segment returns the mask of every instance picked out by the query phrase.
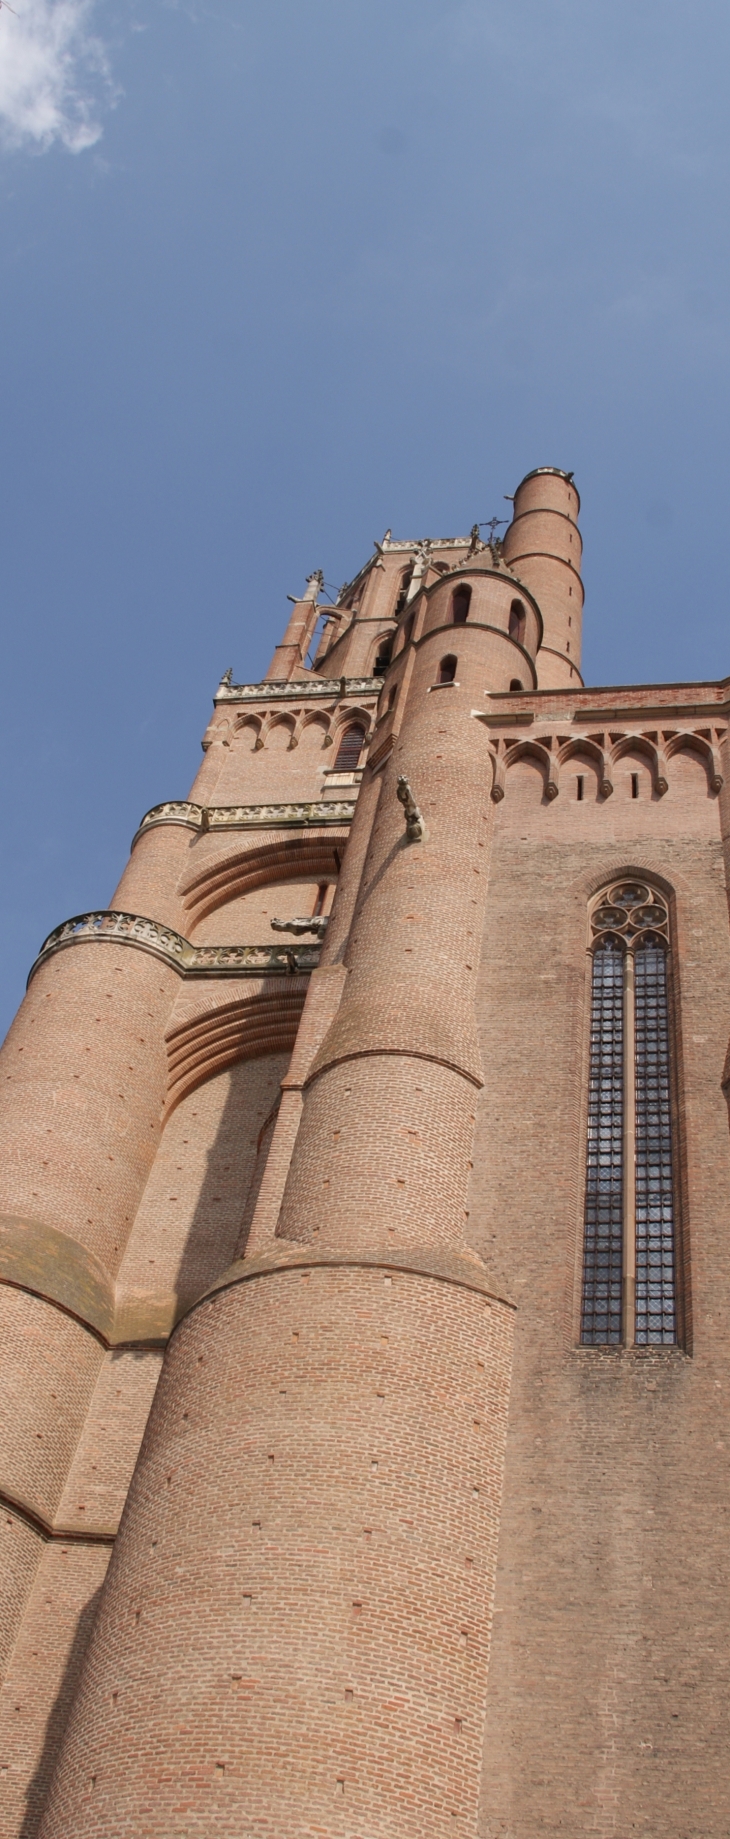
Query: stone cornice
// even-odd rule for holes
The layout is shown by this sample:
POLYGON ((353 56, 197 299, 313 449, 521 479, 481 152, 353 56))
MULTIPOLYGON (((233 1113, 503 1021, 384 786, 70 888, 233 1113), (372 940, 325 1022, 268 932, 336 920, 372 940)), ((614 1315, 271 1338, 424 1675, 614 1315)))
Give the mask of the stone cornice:
POLYGON ((355 807, 354 800, 321 800, 301 803, 205 807, 189 801, 169 801, 152 808, 142 819, 131 846, 149 829, 159 824, 178 824, 200 831, 258 828, 274 829, 283 828, 293 829, 331 825, 343 826, 351 823, 355 807))
POLYGON ((376 677, 358 678, 322 678, 314 676, 289 680, 273 680, 250 684, 235 685, 231 683, 221 682, 214 697, 214 703, 255 702, 318 698, 330 699, 348 696, 378 696, 382 687, 382 680, 376 677))
POLYGON ((160 958, 181 976, 194 978, 251 977, 308 973, 317 967, 320 949, 314 944, 296 948, 279 946, 207 945, 196 946, 171 929, 147 917, 106 910, 75 916, 60 925, 46 939, 29 973, 28 983, 42 964, 56 952, 80 943, 96 942, 121 944, 146 951, 160 958))

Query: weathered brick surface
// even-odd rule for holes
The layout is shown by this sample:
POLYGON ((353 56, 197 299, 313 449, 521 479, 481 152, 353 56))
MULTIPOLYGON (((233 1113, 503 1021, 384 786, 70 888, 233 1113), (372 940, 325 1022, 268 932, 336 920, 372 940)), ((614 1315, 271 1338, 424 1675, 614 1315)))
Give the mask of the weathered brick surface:
POLYGON ((117 1530, 161 1367, 162 1353, 153 1349, 110 1349, 104 1357, 55 1516, 56 1527, 82 1536, 86 1533, 113 1535, 117 1530))
POLYGON ((78 1440, 104 1355, 98 1340, 76 1321, 31 1294, 0 1285, 0 1342, 2 1346, 3 1382, 0 1392, 0 1491, 50 1524, 54 1517, 69 1464, 78 1440))
POLYGON ((629 760, 610 800, 576 799, 575 776, 589 765, 573 759, 557 800, 546 803, 541 774, 527 759, 512 769, 497 820, 478 1007, 486 1062, 470 1193, 469 1234, 498 1282, 509 1284, 519 1304, 480 1815, 482 1839, 511 1835, 660 1832, 682 1839, 725 1839, 729 1817, 726 1780, 728 1616, 726 1393, 730 1265, 727 1244, 730 1147, 721 1080, 730 1010, 730 951, 717 800, 710 795, 704 764, 680 753, 670 762, 668 793, 653 797, 644 761, 629 760), (673 968, 679 1008, 680 1146, 686 1181, 684 1232, 693 1292, 692 1355, 674 1348, 603 1350, 577 1347, 585 1143, 583 1123, 588 1024, 587 901, 603 881, 626 871, 652 873, 673 893, 673 968), (631 798, 630 769, 641 773, 639 800, 631 798))
POLYGON ((41 1533, 18 1514, 3 1505, 0 1509, 0 1676, 4 1677, 33 1580, 45 1547, 41 1533))
POLYGON ((55 1757, 79 1674, 109 1556, 109 1547, 52 1543, 43 1548, 23 1622, 0 1693, 0 1831, 3 1839, 35 1839, 55 1757))
POLYGON ((40 1218, 82 1244, 115 1273, 158 1146, 167 1075, 164 1030, 180 983, 175 972, 146 953, 110 943, 80 943, 55 955, 37 971, 0 1054, 0 1211, 40 1218))
POLYGON ((149 1294, 189 1301, 200 1295, 234 1258, 239 1241, 247 1193, 256 1166, 258 1137, 278 1099, 280 1082, 290 1059, 286 1053, 244 1061, 204 1083, 179 1105, 169 1120, 140 1207, 119 1276, 119 1289, 126 1298, 149 1294))
POLYGON ((391 1835, 470 1831, 479 1770, 508 1373, 511 1311, 465 1289, 402 1273, 316 1270, 284 1272, 237 1286, 195 1312, 175 1335, 130 1497, 88 1668, 43 1833, 55 1836, 286 1833, 391 1835))

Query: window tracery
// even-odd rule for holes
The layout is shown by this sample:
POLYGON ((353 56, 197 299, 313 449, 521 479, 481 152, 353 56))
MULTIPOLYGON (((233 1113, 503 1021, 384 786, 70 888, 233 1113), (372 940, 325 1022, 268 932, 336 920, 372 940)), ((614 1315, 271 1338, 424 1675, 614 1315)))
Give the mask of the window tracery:
POLYGON ((670 935, 667 899, 647 881, 628 878, 608 884, 594 904, 590 920, 593 952, 581 1338, 585 1345, 668 1345, 677 1341, 676 1294, 676 1212, 671 1095, 671 1026, 668 963, 670 935))

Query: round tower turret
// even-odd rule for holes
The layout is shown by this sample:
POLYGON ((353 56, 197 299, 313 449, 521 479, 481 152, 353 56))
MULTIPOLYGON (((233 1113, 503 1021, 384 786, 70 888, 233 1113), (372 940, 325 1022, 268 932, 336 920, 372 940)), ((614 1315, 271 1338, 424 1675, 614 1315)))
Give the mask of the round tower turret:
POLYGON ((538 688, 550 688, 581 684, 580 662, 584 591, 580 573, 582 543, 576 520, 581 503, 572 475, 554 467, 537 468, 524 478, 515 493, 513 519, 504 536, 503 554, 512 571, 536 597, 542 614, 544 627, 542 643, 537 659, 538 688))

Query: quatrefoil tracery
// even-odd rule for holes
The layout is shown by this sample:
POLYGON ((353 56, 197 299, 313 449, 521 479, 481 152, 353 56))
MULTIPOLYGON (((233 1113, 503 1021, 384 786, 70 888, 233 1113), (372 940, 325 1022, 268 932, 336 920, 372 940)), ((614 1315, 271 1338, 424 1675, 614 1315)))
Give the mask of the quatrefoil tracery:
POLYGON ((669 915, 666 900, 656 889, 638 879, 622 880, 609 885, 598 898, 591 915, 591 931, 593 943, 609 938, 620 942, 629 950, 637 945, 662 940, 667 944, 669 939, 669 915))

